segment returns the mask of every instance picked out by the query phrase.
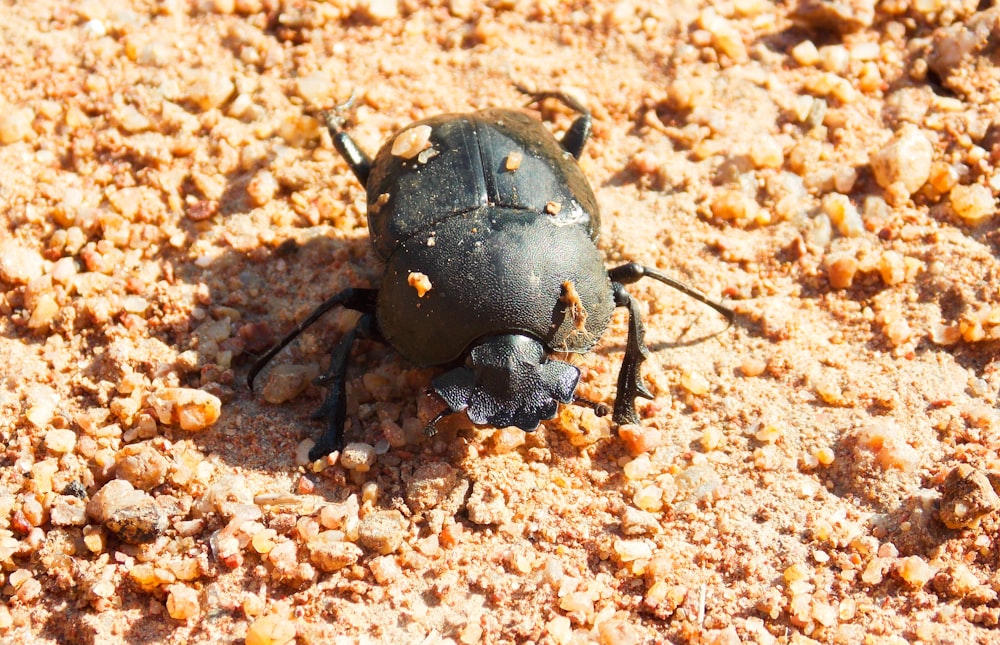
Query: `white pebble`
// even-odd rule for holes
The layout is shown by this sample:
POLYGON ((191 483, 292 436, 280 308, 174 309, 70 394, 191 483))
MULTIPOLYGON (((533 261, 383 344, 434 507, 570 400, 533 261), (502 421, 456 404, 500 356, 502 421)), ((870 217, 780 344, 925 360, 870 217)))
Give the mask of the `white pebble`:
POLYGON ((366 443, 349 443, 344 448, 341 454, 340 462, 343 467, 348 470, 355 470, 359 472, 367 472, 376 461, 376 452, 374 447, 366 443))
POLYGON ((34 134, 32 126, 35 116, 34 110, 28 107, 24 107, 19 109, 6 109, 0 110, 0 143, 4 144, 8 144, 31 138, 34 134))
POLYGON ((75 446, 77 437, 75 432, 69 429, 51 429, 45 435, 45 444, 47 449, 53 452, 60 453, 67 453, 72 452, 75 446))
POLYGON ((8 241, 0 244, 0 279, 11 284, 27 284, 43 275, 44 259, 36 250, 23 246, 13 241, 8 241))
POLYGON ((933 148, 930 142, 920 129, 910 126, 900 131, 890 142, 872 155, 871 163, 876 179, 880 186, 887 189, 899 183, 909 194, 913 194, 922 187, 929 177, 933 158, 933 148))
POLYGON ((979 184, 957 185, 950 190, 950 199, 953 210, 966 224, 976 225, 993 216, 996 211, 996 202, 990 190, 984 186, 979 184))

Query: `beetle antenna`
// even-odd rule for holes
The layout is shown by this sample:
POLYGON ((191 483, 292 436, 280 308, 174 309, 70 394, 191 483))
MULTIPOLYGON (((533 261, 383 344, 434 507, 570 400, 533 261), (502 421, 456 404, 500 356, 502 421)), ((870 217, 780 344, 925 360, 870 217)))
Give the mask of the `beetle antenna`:
POLYGON ((447 408, 437 414, 424 428, 424 434, 428 437, 432 437, 436 435, 438 431, 436 424, 446 417, 456 413, 452 410, 447 408))
POLYGON ((573 404, 591 408, 597 417, 604 417, 611 413, 611 409, 609 405, 578 396, 574 396, 573 404))
POLYGON ((727 329, 735 322, 736 312, 732 309, 716 301, 694 288, 656 269, 632 262, 612 269, 608 272, 611 280, 622 284, 631 284, 644 277, 649 277, 667 285, 684 294, 710 307, 727 319, 727 329))

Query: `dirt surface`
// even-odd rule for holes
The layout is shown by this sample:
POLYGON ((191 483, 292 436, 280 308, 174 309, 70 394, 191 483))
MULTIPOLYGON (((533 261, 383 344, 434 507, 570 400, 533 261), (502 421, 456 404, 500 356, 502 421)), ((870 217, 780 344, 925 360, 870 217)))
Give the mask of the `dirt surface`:
MULTIPOLYGON (((758 0, 669 4, 500 0, 489 2, 206 0, 38 2, 0 6, 0 347, 4 384, 0 397, 0 641, 51 643, 176 642, 705 642, 998 642, 998 507, 1000 305, 996 197, 1000 189, 1000 8, 970 1, 812 0, 776 5, 758 0), (364 193, 311 114, 356 94, 347 129, 370 154, 399 127, 436 113, 525 104, 516 86, 571 91, 594 113, 594 133, 580 160, 602 210, 601 248, 610 266, 633 260, 661 268, 733 306, 740 316, 731 329, 711 310, 649 280, 633 285, 654 353, 643 369, 654 399, 640 402, 641 424, 619 428, 582 407, 567 407, 532 435, 448 419, 432 439, 421 430, 441 404, 425 391, 436 370, 414 368, 384 344, 359 342, 348 375, 348 448, 314 464, 304 457, 322 425, 309 419, 324 393, 310 382, 357 314, 332 313, 276 359, 252 393, 243 385, 252 360, 325 298, 348 286, 377 287, 382 268, 369 248, 364 193)), ((620 309, 594 353, 567 358, 582 370, 581 395, 611 405, 628 326, 620 309)), ((558 135, 571 124, 572 112, 549 100, 536 113, 558 135)))

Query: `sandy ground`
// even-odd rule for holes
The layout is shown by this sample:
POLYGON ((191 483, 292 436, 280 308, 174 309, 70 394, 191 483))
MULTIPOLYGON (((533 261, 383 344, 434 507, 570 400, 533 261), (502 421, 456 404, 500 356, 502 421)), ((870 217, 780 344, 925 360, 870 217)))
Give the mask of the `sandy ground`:
MULTIPOLYGON (((499 0, 488 2, 206 0, 39 2, 0 7, 0 349, 4 387, 0 395, 0 641, 49 643, 176 642, 704 642, 998 642, 997 498, 1000 305, 996 195, 1000 192, 999 9, 969 1, 807 0, 787 6, 756 0, 660 3, 499 0), (594 134, 580 161, 603 211, 602 249, 610 265, 633 260, 658 267, 731 304, 741 315, 730 330, 712 311, 648 280, 635 286, 654 353, 644 370, 655 399, 641 404, 642 424, 619 429, 581 407, 566 408, 532 435, 449 420, 432 440, 420 430, 440 405, 425 391, 435 370, 415 369, 383 344, 360 342, 349 375, 348 450, 311 465, 304 457, 321 426, 309 418, 323 392, 307 383, 356 315, 331 314, 276 360, 253 394, 243 384, 252 359, 326 297, 349 285, 377 286, 381 268, 369 248, 363 192, 310 114, 357 94, 348 129, 371 154, 394 131, 425 115, 526 103, 514 84, 573 92, 594 111, 594 134)), ((594 353, 569 359, 583 371, 582 394, 611 404, 627 323, 620 310, 594 353)), ((538 114, 556 134, 568 127, 573 113, 547 101, 538 114)))

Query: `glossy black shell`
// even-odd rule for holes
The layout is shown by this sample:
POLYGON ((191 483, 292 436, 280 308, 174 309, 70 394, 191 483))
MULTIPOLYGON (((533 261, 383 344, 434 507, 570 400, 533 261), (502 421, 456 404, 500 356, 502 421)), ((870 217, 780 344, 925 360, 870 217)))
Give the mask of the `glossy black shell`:
POLYGON ((412 124, 388 141, 375 158, 367 183, 369 229, 375 251, 387 264, 376 307, 380 333, 410 361, 427 366, 457 361, 475 340, 502 333, 522 333, 536 338, 552 351, 588 352, 606 328, 615 305, 606 268, 595 245, 599 232, 599 216, 593 192, 572 155, 568 153, 539 121, 517 110, 491 109, 469 114, 445 114, 412 124), (405 132, 418 126, 430 126, 429 146, 411 159, 392 154, 393 141, 405 132), (423 274, 431 287, 422 297, 410 282, 423 274), (575 313, 567 293, 567 284, 575 294, 575 313))

